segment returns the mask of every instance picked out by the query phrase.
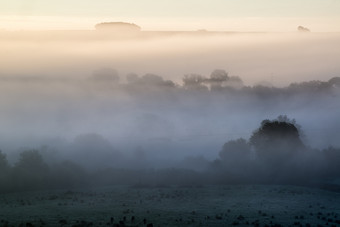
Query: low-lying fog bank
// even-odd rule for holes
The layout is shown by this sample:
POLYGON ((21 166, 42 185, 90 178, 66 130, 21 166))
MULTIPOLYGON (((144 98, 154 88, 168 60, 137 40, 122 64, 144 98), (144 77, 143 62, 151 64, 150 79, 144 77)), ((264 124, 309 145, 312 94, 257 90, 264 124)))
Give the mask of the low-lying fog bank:
POLYGON ((153 74, 141 76, 130 74, 126 76, 126 82, 119 82, 119 74, 114 70, 108 68, 95 71, 93 75, 86 79, 69 79, 34 77, 1 77, 1 85, 1 148, 6 155, 1 155, 2 184, 7 185, 7 190, 21 190, 37 188, 69 187, 92 184, 149 184, 153 185, 174 184, 238 183, 281 183, 310 184, 335 181, 339 176, 340 149, 332 147, 339 147, 338 134, 340 127, 337 120, 339 115, 340 78, 336 76, 327 81, 312 81, 292 84, 281 88, 261 85, 245 86, 241 78, 229 75, 223 70, 215 70, 208 76, 192 74, 183 76, 183 86, 153 74))
POLYGON ((135 183, 145 184, 206 183, 307 183, 331 181, 338 178, 339 169, 336 164, 339 160, 340 102, 340 67, 338 62, 340 58, 339 33, 272 33, 164 32, 143 32, 134 37, 114 36, 96 31, 71 31, 47 32, 0 32, 1 58, 0 67, 0 141, 2 174, 0 182, 14 190, 45 187, 56 187, 86 184, 135 183), (259 137, 255 136, 266 123, 278 124, 279 127, 259 137))
POLYGON ((89 76, 94 68, 109 67, 118 69, 122 75, 133 72, 143 75, 151 72, 163 76, 176 82, 180 82, 183 75, 194 72, 208 75, 214 68, 226 68, 231 74, 241 76, 247 85, 253 85, 260 82, 269 82, 276 86, 286 86, 290 83, 312 80, 325 80, 339 75, 340 67, 337 61, 340 57, 340 33, 268 33, 188 32, 141 32, 142 36, 117 38, 117 33, 112 35, 95 31, 61 31, 23 32, 0 32, 0 46, 1 52, 0 71, 1 75, 29 75, 49 77, 83 78, 89 76))

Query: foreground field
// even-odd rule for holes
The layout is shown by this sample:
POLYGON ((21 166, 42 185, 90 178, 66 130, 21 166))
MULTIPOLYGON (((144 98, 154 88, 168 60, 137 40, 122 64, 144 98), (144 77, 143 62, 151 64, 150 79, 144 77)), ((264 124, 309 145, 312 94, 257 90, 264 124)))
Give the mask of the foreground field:
POLYGON ((57 191, 31 192, 0 194, 0 226, 234 226, 340 226, 340 193, 332 192, 319 189, 291 186, 241 185, 237 186, 167 187, 118 186, 102 188, 82 189, 70 191, 61 190, 57 191))

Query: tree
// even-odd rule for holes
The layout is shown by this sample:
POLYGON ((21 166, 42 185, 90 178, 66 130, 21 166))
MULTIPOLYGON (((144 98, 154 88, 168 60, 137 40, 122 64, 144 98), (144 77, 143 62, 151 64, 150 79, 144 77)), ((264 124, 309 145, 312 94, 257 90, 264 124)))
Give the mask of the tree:
POLYGON ((184 86, 193 86, 202 84, 202 83, 207 79, 202 76, 198 74, 186 74, 185 76, 184 74, 183 80, 184 86))
POLYGON ((220 158, 225 162, 234 162, 236 158, 238 160, 246 159, 250 152, 250 147, 246 140, 242 138, 240 138, 236 140, 231 140, 224 144, 224 145, 222 149, 219 154, 220 158))
POLYGON ((38 150, 31 149, 33 150, 27 150, 20 153, 19 161, 16 163, 15 167, 18 168, 22 169, 25 171, 37 173, 45 172, 48 168, 47 164, 44 161, 41 155, 38 150))
POLYGON ((8 186, 9 174, 10 167, 7 160, 6 155, 2 153, 1 149, 0 152, 0 191, 4 191, 8 190, 8 186))
POLYGON ((217 69, 211 73, 211 74, 209 79, 206 79, 206 82, 210 83, 211 89, 212 90, 217 90, 221 88, 222 88, 222 84, 228 80, 229 78, 228 74, 225 70, 217 69))
POLYGON ((334 77, 332 78, 327 82, 332 86, 338 88, 340 88, 340 77, 334 77))
POLYGON ((302 170, 306 169, 301 159, 305 154, 307 149, 301 140, 300 127, 295 122, 295 120, 291 120, 286 116, 280 116, 276 119, 272 120, 266 120, 262 121, 261 126, 256 130, 253 133, 249 140, 252 147, 257 155, 256 174, 262 182, 296 182, 305 179, 302 170))
POLYGON ((251 158, 251 148, 248 142, 244 138, 240 138, 236 140, 231 140, 224 144, 221 151, 219 152, 220 160, 218 160, 214 163, 215 167, 219 168, 222 173, 224 174, 224 178, 230 181, 235 182, 243 182, 251 176, 252 176, 254 164, 251 158))
POLYGON ((225 83, 224 81, 224 86, 226 87, 240 89, 245 86, 244 85, 244 84, 241 78, 237 76, 231 76, 225 83))
POLYGON ((26 150, 20 153, 19 161, 15 164, 14 169, 13 182, 15 183, 14 188, 21 190, 28 190, 46 187, 47 186, 46 182, 47 182, 49 170, 48 165, 44 161, 41 155, 38 150, 26 150))
POLYGON ((8 170, 9 166, 6 156, 6 154, 4 154, 0 149, 0 174, 2 174, 8 170))
POLYGON ((149 86, 154 86, 171 87, 175 87, 175 85, 172 81, 168 80, 164 80, 163 77, 162 77, 158 75, 148 73, 148 74, 143 75, 138 81, 140 85, 141 84, 149 86))
POLYGON ((315 80, 311 81, 298 83, 294 83, 290 84, 288 88, 293 91, 296 92, 309 92, 314 94, 317 93, 323 92, 327 92, 331 91, 332 85, 332 83, 330 82, 326 82, 315 80))
POLYGON ((224 70, 220 69, 216 69, 211 73, 210 78, 211 81, 221 82, 221 83, 229 79, 228 73, 224 70))
POLYGON ((252 135, 250 139, 250 143, 254 148, 260 158, 278 159, 287 158, 291 156, 299 150, 304 148, 303 142, 301 141, 300 134, 300 127, 295 122, 295 120, 291 120, 286 116, 280 116, 276 119, 271 121, 267 120, 262 121, 261 125, 252 135))
POLYGON ((302 26, 298 26, 297 30, 300 32, 310 32, 310 29, 307 28, 302 26))
POLYGON ((187 74, 186 76, 185 74, 182 80, 183 80, 183 87, 190 90, 197 90, 202 91, 200 90, 207 91, 208 89, 208 87, 203 84, 207 79, 204 77, 198 74, 187 74))

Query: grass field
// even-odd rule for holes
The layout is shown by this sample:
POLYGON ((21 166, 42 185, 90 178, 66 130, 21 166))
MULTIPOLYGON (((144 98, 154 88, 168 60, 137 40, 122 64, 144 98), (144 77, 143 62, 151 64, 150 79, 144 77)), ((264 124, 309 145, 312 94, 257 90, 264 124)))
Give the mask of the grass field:
POLYGON ((166 187, 116 186, 101 188, 83 189, 68 191, 68 190, 10 193, 0 195, 0 226, 234 226, 336 226, 340 226, 340 193, 318 189, 293 186, 259 185, 238 185, 224 186, 180 187, 176 186, 166 187))

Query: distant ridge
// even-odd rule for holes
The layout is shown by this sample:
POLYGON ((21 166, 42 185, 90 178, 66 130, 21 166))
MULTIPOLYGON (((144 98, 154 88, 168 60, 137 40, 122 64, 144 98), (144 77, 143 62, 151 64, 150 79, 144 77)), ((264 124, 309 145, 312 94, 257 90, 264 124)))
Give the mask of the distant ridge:
POLYGON ((132 23, 120 22, 101 22, 103 23, 96 24, 95 27, 96 30, 106 31, 110 31, 127 32, 139 32, 141 29, 141 27, 137 25, 132 23))

